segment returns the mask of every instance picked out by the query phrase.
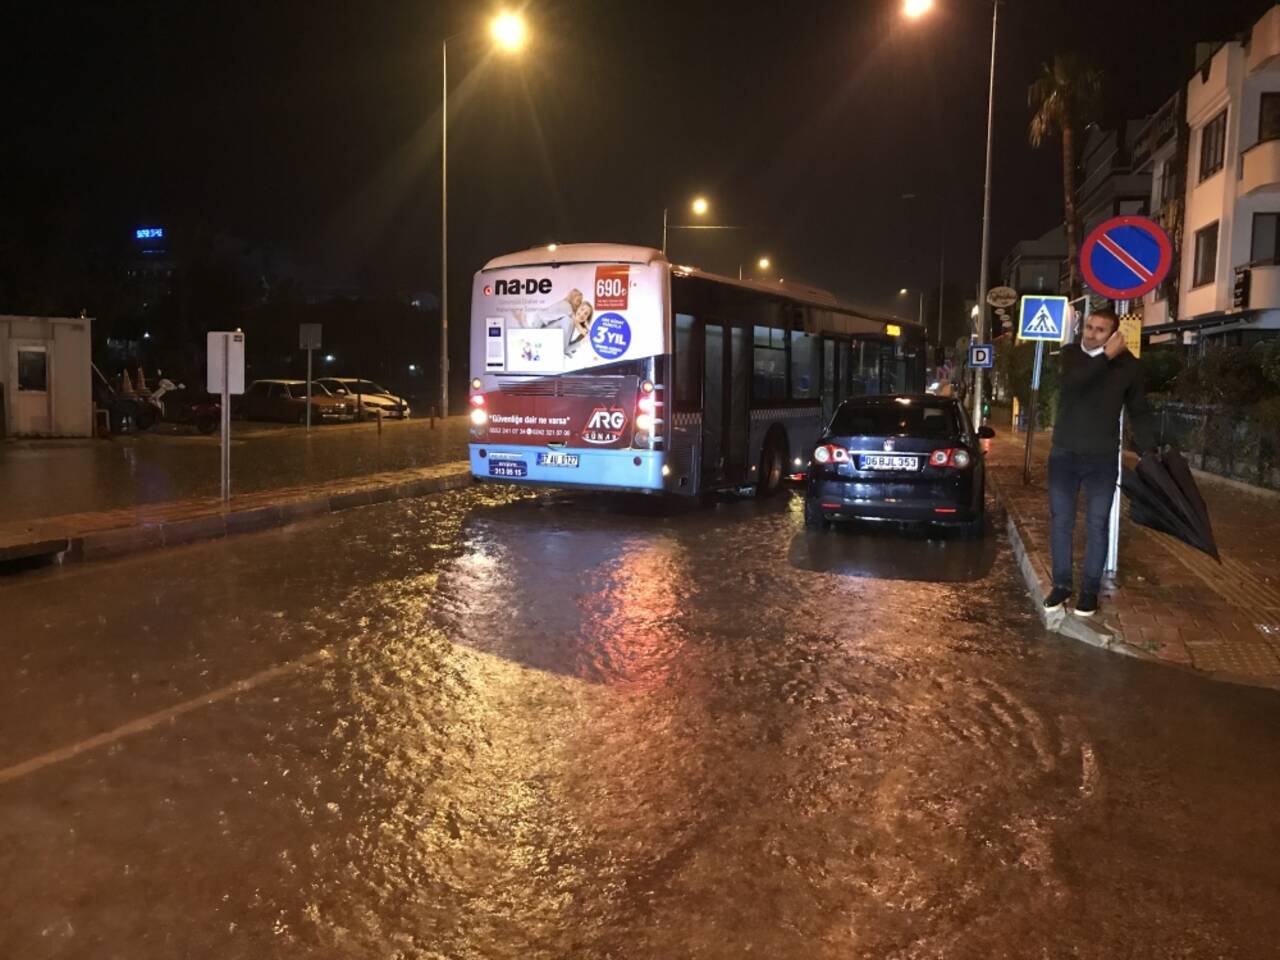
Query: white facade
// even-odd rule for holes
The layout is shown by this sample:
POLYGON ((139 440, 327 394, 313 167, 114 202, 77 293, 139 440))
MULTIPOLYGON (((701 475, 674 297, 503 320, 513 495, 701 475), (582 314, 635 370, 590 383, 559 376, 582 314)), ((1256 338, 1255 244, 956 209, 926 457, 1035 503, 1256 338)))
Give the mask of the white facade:
POLYGON ((87 318, 57 318, 0 316, 0 398, 3 402, 3 433, 8 436, 57 437, 90 437, 94 433, 91 370, 91 321, 87 318))
POLYGON ((1190 130, 1178 321, 1225 321, 1206 331, 1207 336, 1235 330, 1280 329, 1280 259, 1273 251, 1264 255, 1254 250, 1255 214, 1280 213, 1280 135, 1274 128, 1263 137, 1261 121, 1263 94, 1280 94, 1280 5, 1273 6, 1254 27, 1247 42, 1224 43, 1188 83, 1186 119, 1190 130), (1236 268, 1250 269, 1250 295, 1243 309, 1235 307, 1236 268), (1212 232, 1216 223, 1216 254, 1210 256, 1212 232), (1221 140, 1221 167, 1215 162, 1217 141, 1221 140))

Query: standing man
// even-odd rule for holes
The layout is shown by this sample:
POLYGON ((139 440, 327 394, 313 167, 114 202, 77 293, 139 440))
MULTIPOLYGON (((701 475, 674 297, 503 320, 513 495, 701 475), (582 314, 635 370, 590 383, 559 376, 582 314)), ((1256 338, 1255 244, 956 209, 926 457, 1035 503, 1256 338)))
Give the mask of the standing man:
POLYGON ((1143 391, 1141 363, 1127 350, 1116 313, 1106 308, 1087 317, 1079 344, 1068 344, 1062 349, 1060 399, 1048 468, 1053 588, 1043 605, 1048 611, 1060 609, 1073 593, 1073 539, 1079 490, 1084 488, 1086 511, 1086 547, 1079 599, 1075 606, 1076 616, 1092 617, 1098 609, 1098 594, 1107 552, 1110 514, 1117 479, 1119 447, 1119 420, 1122 407, 1127 408, 1131 428, 1140 450, 1147 451, 1155 447, 1154 424, 1143 391))

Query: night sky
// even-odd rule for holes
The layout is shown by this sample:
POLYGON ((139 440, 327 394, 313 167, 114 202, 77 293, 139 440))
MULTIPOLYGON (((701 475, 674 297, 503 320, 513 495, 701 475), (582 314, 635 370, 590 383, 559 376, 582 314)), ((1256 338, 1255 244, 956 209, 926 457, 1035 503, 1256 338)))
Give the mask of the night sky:
MULTIPOLYGON (((991 6, 977 0, 943 0, 922 22, 904 22, 896 0, 782 3, 542 1, 525 7, 532 43, 518 59, 491 53, 487 39, 488 3, 367 2, 28 3, 7 16, 2 72, 5 127, 0 165, 9 218, 51 201, 71 206, 96 230, 125 233, 144 223, 194 224, 275 249, 331 279, 377 293, 439 289, 440 39, 451 33, 450 194, 452 315, 461 317, 471 273, 490 257, 539 242, 609 240, 659 245, 664 205, 680 223, 695 192, 711 198, 713 221, 744 226, 742 233, 672 233, 671 258, 729 272, 767 252, 783 277, 825 286, 858 303, 915 313, 895 298, 898 287, 933 286, 944 231, 949 278, 976 284, 991 6)), ((1183 6, 1153 1, 1027 2, 1003 4, 998 59, 993 261, 1020 238, 1038 236, 1061 218, 1059 152, 1028 147, 1026 92, 1039 64, 1057 51, 1087 51, 1108 71, 1107 114, 1138 117, 1154 110, 1190 76, 1195 40, 1228 38, 1253 23, 1267 2, 1222 2, 1183 6)))

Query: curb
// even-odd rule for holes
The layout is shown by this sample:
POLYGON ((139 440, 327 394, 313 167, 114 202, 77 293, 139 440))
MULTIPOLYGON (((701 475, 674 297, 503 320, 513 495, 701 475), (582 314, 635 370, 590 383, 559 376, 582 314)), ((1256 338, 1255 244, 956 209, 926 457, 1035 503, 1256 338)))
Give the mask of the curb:
POLYGON ((1062 610, 1046 612, 1043 605, 1048 586, 1035 568, 1017 525, 1014 512, 1008 508, 998 482, 988 475, 989 486, 998 504, 1005 509, 1007 534, 1020 572, 1037 615, 1047 630, 1107 651, 1156 664, 1204 679, 1260 689, 1280 690, 1280 685, 1256 678, 1224 672, 1205 671, 1186 664, 1161 658, 1124 640, 1123 635, 1103 621, 1084 620, 1062 610))
POLYGON ((61 539, 45 540, 8 548, 0 554, 0 561, 50 557, 59 564, 98 560, 151 549, 180 545, 283 526, 312 517, 385 502, 434 494, 468 486, 473 482, 469 470, 440 476, 396 483, 368 489, 353 490, 288 500, 275 504, 249 506, 238 510, 234 508, 202 516, 101 530, 61 539))

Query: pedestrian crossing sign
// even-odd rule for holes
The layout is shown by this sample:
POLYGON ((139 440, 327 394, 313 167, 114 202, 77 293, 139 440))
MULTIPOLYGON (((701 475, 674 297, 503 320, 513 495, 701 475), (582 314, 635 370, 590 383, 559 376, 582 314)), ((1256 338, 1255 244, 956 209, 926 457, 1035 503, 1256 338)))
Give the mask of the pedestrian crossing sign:
POLYGON ((1025 296, 1021 298, 1018 331, 1018 339, 1022 341, 1041 341, 1061 343, 1067 338, 1069 309, 1068 298, 1060 296, 1025 296))

